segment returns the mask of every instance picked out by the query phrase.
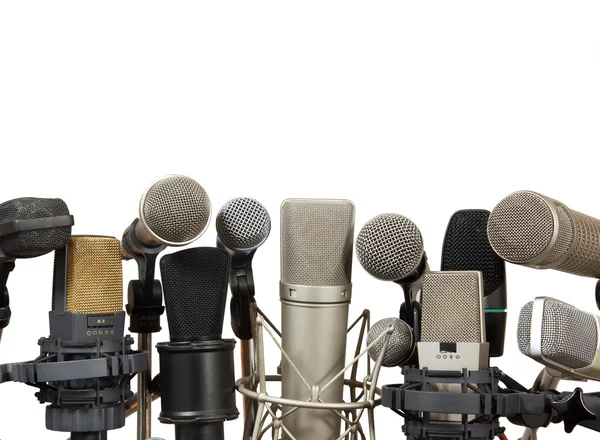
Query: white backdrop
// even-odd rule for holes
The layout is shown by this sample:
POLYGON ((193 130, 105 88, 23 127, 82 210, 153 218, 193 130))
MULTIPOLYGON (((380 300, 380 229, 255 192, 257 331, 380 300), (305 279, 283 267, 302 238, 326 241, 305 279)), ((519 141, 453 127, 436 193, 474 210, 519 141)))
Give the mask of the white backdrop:
MULTIPOLYGON (((157 2, 5 1, 0 4, 0 147, 2 164, 0 201, 24 196, 63 197, 77 220, 74 233, 120 235, 137 213, 138 200, 148 184, 164 174, 181 173, 195 178, 208 190, 215 211, 230 198, 244 195, 256 198, 268 208, 273 220, 273 234, 254 259, 258 302, 263 309, 279 322, 279 204, 287 197, 351 198, 357 206, 356 233, 370 217, 383 212, 398 212, 411 218, 421 229, 432 269, 438 269, 446 222, 456 209, 491 208, 513 190, 532 189, 560 200, 575 209, 600 218, 598 195, 600 96, 600 5, 596 2, 315 2, 157 2)), ((508 266, 509 318, 505 356, 494 363, 526 385, 531 385, 541 366, 517 352, 516 319, 522 305, 539 295, 550 295, 592 312, 596 311, 593 280, 550 271, 537 270, 508 266)), ((50 308, 52 255, 18 263, 9 281, 13 317, 0 346, 1 363, 29 360, 38 354, 37 338, 48 335, 47 312, 50 308)), ((65 439, 66 435, 45 431, 44 408, 34 398, 34 389, 18 383, 0 386, 0 440, 65 439)), ((355 259, 352 316, 369 307, 374 321, 395 314, 402 299, 398 286, 369 277, 355 259)), ((402 420, 385 407, 376 411, 378 439, 401 438, 402 420)), ((581 426, 569 437, 556 424, 541 434, 541 439, 599 438, 581 426)), ((110 439, 135 439, 135 418, 131 418, 124 429, 110 433, 110 439)), ((173 439, 173 427, 155 421, 153 435, 173 439)), ((241 419, 226 424, 227 439, 241 438, 241 419)), ((380 384, 402 381, 399 369, 383 371, 380 384)), ((195 245, 214 245, 214 222, 195 245)), ((136 274, 135 262, 125 264, 125 283, 136 274)), ((517 439, 523 428, 507 425, 508 439, 517 439)), ((279 361, 273 350, 267 354, 271 373, 279 361)), ((583 385, 586 391, 599 390, 595 382, 583 385)), ((166 327, 154 341, 169 339, 166 327)), ((226 316, 225 337, 233 336, 226 316)), ((576 383, 563 383, 562 388, 573 389, 576 383)), ((160 401, 152 407, 157 417, 160 401)))

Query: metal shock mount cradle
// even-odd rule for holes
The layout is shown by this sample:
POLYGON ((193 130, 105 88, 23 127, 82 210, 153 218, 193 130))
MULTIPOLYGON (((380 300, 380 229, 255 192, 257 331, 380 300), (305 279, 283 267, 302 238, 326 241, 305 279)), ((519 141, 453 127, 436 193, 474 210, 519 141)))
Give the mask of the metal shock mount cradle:
POLYGON ((254 345, 254 375, 244 377, 236 381, 236 390, 257 404, 254 416, 247 417, 243 439, 260 440, 267 432, 272 431, 272 439, 279 440, 282 432, 291 440, 297 440, 285 425, 285 418, 300 408, 306 408, 334 412, 344 423, 343 432, 335 439, 322 439, 326 440, 367 440, 375 440, 374 408, 381 404, 381 391, 376 386, 385 351, 393 332, 392 326, 378 336, 369 346, 362 348, 364 337, 370 326, 370 312, 366 310, 349 326, 348 333, 360 323, 360 331, 354 357, 342 370, 325 385, 309 384, 295 366, 283 349, 280 341, 281 333, 261 311, 255 303, 251 303, 251 315, 254 345), (282 398, 268 394, 267 382, 281 382, 281 375, 265 375, 264 336, 265 332, 269 335, 283 356, 290 364, 312 394, 311 400, 301 401, 282 398), (326 403, 320 399, 320 394, 332 383, 351 369, 350 379, 344 379, 344 385, 349 388, 350 402, 326 403), (371 347, 383 339, 382 350, 372 370, 370 360, 367 355, 367 376, 361 381, 357 380, 358 363, 371 347), (361 416, 366 411, 368 415, 368 437, 360 423, 361 416), (282 414, 282 406, 294 408, 282 414))

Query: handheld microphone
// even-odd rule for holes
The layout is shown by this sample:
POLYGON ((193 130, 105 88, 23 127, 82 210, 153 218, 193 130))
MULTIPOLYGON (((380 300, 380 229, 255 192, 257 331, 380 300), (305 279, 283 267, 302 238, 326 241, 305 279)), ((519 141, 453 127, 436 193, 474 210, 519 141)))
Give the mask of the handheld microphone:
POLYGON ((9 274, 15 268, 14 260, 20 258, 31 258, 40 256, 65 246, 71 234, 71 227, 74 223, 74 219, 70 214, 67 206, 63 200, 42 198, 25 197, 8 201, 0 204, 0 339, 3 329, 9 325, 11 314, 9 303, 9 294, 6 286, 9 274))
POLYGON ((525 305, 520 312, 517 333, 519 350, 524 354, 549 368, 555 377, 562 375, 566 378, 600 380, 599 329, 600 318, 593 314, 585 312, 565 303, 549 297, 540 297, 525 305))
MULTIPOLYGON (((210 199, 202 186, 191 178, 180 175, 168 175, 154 182, 143 195, 140 202, 139 215, 123 233, 121 253, 125 259, 135 259, 138 266, 138 279, 130 281, 128 288, 128 302, 125 308, 130 317, 129 330, 138 334, 140 350, 149 352, 152 348, 152 334, 161 330, 160 317, 164 311, 162 303, 162 287, 159 280, 155 279, 155 271, 156 259, 166 246, 184 246, 199 238, 207 228, 211 214, 210 199)), ((138 440, 144 440, 151 436, 151 409, 152 397, 149 389, 152 378, 150 361, 148 371, 139 375, 137 403, 138 411, 138 440)))
POLYGON ((494 208, 490 215, 488 223, 488 234, 491 245, 495 252, 506 261, 539 269, 553 269, 577 275, 600 278, 600 220, 593 218, 570 209, 560 202, 532 191, 520 191, 509 195, 494 208))
POLYGON ((123 309, 122 268, 119 240, 112 237, 88 236, 71 236, 66 246, 56 251, 53 284, 52 309, 49 314, 50 332, 49 338, 40 338, 41 355, 33 362, 4 365, 0 367, 3 381, 10 380, 26 383, 41 389, 36 395, 41 403, 51 403, 46 409, 46 428, 54 431, 71 432, 71 440, 98 440, 106 435, 106 431, 122 427, 125 422, 125 401, 132 394, 129 387, 132 375, 147 368, 146 354, 131 351, 132 337, 123 336, 125 316, 123 309))
POLYGON ((412 326, 419 318, 415 319, 414 313, 418 313, 418 305, 415 301, 417 294, 421 287, 423 276, 429 269, 420 231, 412 221, 400 214, 381 214, 368 221, 359 232, 356 242, 356 252, 359 262, 368 273, 381 280, 390 281, 400 284, 404 292, 405 300, 400 317, 412 326))
MULTIPOLYGON (((282 362, 282 398, 304 401, 342 402, 344 379, 342 375, 321 392, 320 388, 327 384, 344 368, 348 319, 348 310, 351 297, 351 278, 354 222, 354 204, 347 200, 315 199, 286 199, 281 206, 281 268, 280 299, 282 307, 282 341, 283 349, 300 373, 313 388, 309 390, 290 363, 284 358, 282 362)), ((284 426, 297 440, 328 439, 340 436, 341 419, 332 411, 297 408, 283 406, 284 426)))
POLYGON ((498 357, 503 355, 506 329, 507 309, 505 262, 494 251, 490 245, 487 234, 487 226, 490 212, 486 210, 461 210, 452 215, 447 228, 443 246, 441 267, 441 271, 481 271, 483 278, 485 322, 487 340, 490 345, 490 357, 498 357))
MULTIPOLYGON (((391 326, 393 330, 383 357, 382 366, 387 367, 403 366, 411 357, 415 348, 415 343, 411 327, 405 322, 400 319, 391 317, 392 318, 385 318, 375 323, 369 330, 367 340, 367 346, 371 345, 375 340, 391 326)), ((383 349, 384 342, 382 338, 369 349, 368 353, 373 361, 377 360, 383 349)))
POLYGON ((235 402, 233 350, 235 346, 235 339, 221 339, 228 284, 230 257, 226 251, 216 248, 202 247, 180 251, 163 257, 160 262, 170 338, 170 342, 158 343, 157 348, 160 356, 161 422, 175 424, 176 440, 224 439, 223 421, 237 419, 238 413, 235 402))

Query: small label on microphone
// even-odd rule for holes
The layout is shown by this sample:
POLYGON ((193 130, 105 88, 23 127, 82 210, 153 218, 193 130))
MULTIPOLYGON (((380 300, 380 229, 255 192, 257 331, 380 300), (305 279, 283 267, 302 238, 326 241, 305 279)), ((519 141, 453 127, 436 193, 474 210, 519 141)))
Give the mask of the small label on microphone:
POLYGON ((442 342, 440 342, 440 352, 451 353, 456 353, 457 351, 457 347, 456 343, 442 342))
POLYGON ((114 327, 114 315, 105 315, 103 316, 88 316, 88 328, 97 328, 114 327))

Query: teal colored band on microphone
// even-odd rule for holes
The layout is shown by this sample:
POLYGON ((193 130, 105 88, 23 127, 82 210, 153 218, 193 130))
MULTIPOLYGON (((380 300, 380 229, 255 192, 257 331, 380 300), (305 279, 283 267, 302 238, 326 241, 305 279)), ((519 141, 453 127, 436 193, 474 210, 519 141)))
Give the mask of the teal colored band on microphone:
POLYGON ((488 309, 485 309, 484 312, 487 313, 503 313, 507 311, 506 309, 497 309, 492 308, 488 309))

